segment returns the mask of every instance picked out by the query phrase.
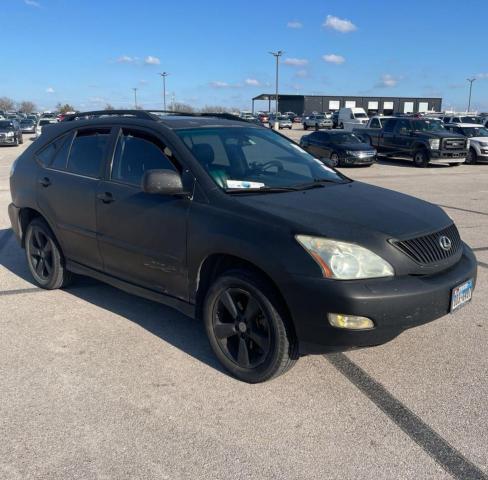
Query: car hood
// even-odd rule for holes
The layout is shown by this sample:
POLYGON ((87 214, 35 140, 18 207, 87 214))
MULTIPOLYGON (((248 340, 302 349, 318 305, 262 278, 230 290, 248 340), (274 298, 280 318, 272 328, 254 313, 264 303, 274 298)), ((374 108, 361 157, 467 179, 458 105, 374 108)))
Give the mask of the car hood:
POLYGON ((488 137, 470 137, 469 140, 472 141, 477 142, 488 143, 488 137))
POLYGON ((344 150, 357 151, 370 151, 375 149, 369 144, 365 143, 343 143, 337 145, 337 148, 344 150))
POLYGON ((239 202, 254 209, 270 215, 280 222, 288 222, 290 229, 298 233, 320 235, 345 240, 360 241, 363 234, 369 237, 379 234, 383 237, 403 239, 442 229, 453 223, 441 208, 435 205, 401 193, 355 181, 343 184, 327 184, 322 188, 292 192, 239 196, 233 197, 239 202))
POLYGON ((439 139, 448 138, 457 138, 462 139, 466 138, 462 135, 452 132, 450 132, 446 130, 445 132, 441 131, 430 132, 422 131, 415 131, 415 136, 417 137, 432 138, 441 138, 439 139))

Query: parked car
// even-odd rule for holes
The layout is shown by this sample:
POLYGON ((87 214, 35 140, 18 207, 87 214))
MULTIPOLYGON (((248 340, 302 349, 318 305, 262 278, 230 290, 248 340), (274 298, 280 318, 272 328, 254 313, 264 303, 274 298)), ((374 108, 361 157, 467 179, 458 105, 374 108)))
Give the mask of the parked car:
POLYGON ((336 111, 331 114, 331 119, 333 123, 333 128, 338 128, 338 123, 339 111, 336 111))
POLYGON ((450 123, 445 126, 450 131, 464 136, 469 139, 469 148, 465 163, 471 164, 475 164, 478 162, 484 162, 488 161, 488 129, 482 126, 471 124, 458 124, 450 123))
POLYGON ((332 120, 328 118, 324 115, 318 114, 312 114, 312 115, 304 117, 303 122, 303 127, 305 131, 309 128, 321 129, 324 128, 328 129, 332 129, 333 125, 332 120))
POLYGON ((36 126, 36 122, 30 119, 22 119, 20 123, 20 128, 21 126, 22 133, 35 133, 36 126))
POLYGON ((338 128, 345 129, 350 131, 359 125, 368 123, 368 117, 364 109, 359 107, 347 107, 339 109, 338 120, 338 128))
POLYGON ((479 117, 475 115, 470 115, 467 114, 463 115, 446 115, 442 117, 442 121, 447 124, 453 123, 476 124, 482 124, 482 119, 479 117))
POLYGON ((35 131, 35 139, 39 138, 42 133, 45 126, 53 124, 58 123, 57 119, 54 117, 41 117, 37 124, 35 131))
POLYGON ((377 134, 383 126, 385 121, 390 118, 395 118, 390 116, 374 116, 369 119, 368 123, 364 124, 359 124, 357 127, 353 128, 353 133, 359 136, 367 143, 371 144, 371 135, 377 135, 377 134))
POLYGON ((334 167, 340 167, 358 165, 365 165, 369 166, 374 163, 376 156, 376 150, 368 143, 366 143, 353 133, 336 130, 329 131, 317 131, 301 137, 300 146, 305 150, 316 157, 323 160, 328 165, 334 167))
POLYGON ((295 116, 292 121, 294 123, 303 123, 303 117, 301 116, 295 116))
POLYGON ((288 116, 282 115, 281 115, 277 117, 271 117, 269 120, 269 124, 270 128, 276 128, 276 124, 278 127, 278 129, 283 129, 285 128, 292 129, 292 123, 288 116))
POLYGON ((284 115, 285 116, 289 118, 292 123, 294 119, 296 116, 297 118, 297 114, 293 112, 289 111, 290 112, 285 112, 284 115))
POLYGON ((268 114, 260 113, 259 115, 258 113, 258 118, 262 124, 267 124, 269 121, 269 116, 268 114))
POLYGON ((271 130, 229 118, 170 115, 163 117, 136 110, 96 119, 106 111, 88 113, 89 120, 71 118, 52 126, 17 159, 11 168, 10 185, 12 200, 8 210, 12 228, 25 252, 29 270, 37 286, 50 290, 67 286, 73 273, 91 276, 119 288, 165 304, 202 319, 216 358, 236 377, 247 382, 263 382, 289 370, 300 355, 385 343, 406 330, 456 311, 470 301, 476 280, 477 262, 470 248, 461 239, 454 223, 439 206, 403 194, 350 179, 314 158, 293 142, 271 130))
POLYGON ((0 120, 0 145, 16 145, 23 144, 23 137, 19 122, 15 119, 8 119, 4 120, 0 120))
POLYGON ((425 167, 429 164, 444 163, 442 164, 458 165, 465 162, 469 146, 468 140, 461 135, 447 131, 439 120, 403 117, 388 118, 384 123, 382 128, 376 131, 369 129, 368 135, 371 145, 376 148, 378 152, 389 157, 413 160, 416 167, 425 167))

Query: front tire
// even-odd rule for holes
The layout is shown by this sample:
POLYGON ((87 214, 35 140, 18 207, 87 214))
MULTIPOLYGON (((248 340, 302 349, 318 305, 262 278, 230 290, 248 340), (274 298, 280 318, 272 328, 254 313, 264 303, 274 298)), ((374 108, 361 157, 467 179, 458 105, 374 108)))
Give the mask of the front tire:
POLYGON ((424 150, 417 150, 414 154, 413 160, 416 167, 421 168, 426 168, 429 162, 429 158, 427 152, 424 150))
POLYGON ((476 164, 477 162, 477 155, 476 151, 472 148, 470 148, 467 155, 465 163, 472 165, 476 164))
POLYGON ((252 272, 244 270, 228 271, 216 280, 207 293, 204 304, 203 313, 205 327, 210 344, 216 356, 227 370, 238 379, 250 383, 264 382, 283 374, 295 364, 298 357, 296 338, 286 319, 286 312, 274 291, 266 281, 252 272))
POLYGON ((25 250, 29 269, 35 281, 39 287, 49 290, 58 289, 67 286, 71 279, 71 273, 66 270, 64 259, 61 250, 53 233, 45 221, 39 218, 36 218, 29 223, 27 228, 25 240, 25 250))

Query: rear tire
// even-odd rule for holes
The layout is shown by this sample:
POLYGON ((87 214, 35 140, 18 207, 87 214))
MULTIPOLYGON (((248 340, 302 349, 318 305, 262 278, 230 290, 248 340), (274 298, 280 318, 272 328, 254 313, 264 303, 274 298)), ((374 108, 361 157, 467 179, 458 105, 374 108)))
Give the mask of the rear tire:
POLYGON ((303 128, 304 130, 308 130, 308 126, 305 124, 304 123, 303 128))
POLYGON ((24 143, 23 136, 22 134, 20 137, 19 143, 22 144, 24 143))
POLYGON ((413 159, 415 166, 419 168, 425 168, 427 167, 429 162, 429 158, 427 152, 424 150, 417 150, 414 154, 413 159))
POLYGON ((280 300, 267 281, 250 271, 244 270, 233 270, 225 273, 212 284, 204 300, 203 315, 205 327, 210 344, 215 354, 224 367, 236 378, 249 383, 257 383, 267 381, 284 373, 296 363, 298 353, 296 337, 289 325, 286 312, 280 300))
POLYGON ((26 231, 25 242, 25 250, 29 269, 35 281, 39 287, 49 290, 58 289, 66 286, 70 283, 72 276, 67 270, 62 252, 52 231, 44 220, 40 218, 35 218, 29 224, 26 231))

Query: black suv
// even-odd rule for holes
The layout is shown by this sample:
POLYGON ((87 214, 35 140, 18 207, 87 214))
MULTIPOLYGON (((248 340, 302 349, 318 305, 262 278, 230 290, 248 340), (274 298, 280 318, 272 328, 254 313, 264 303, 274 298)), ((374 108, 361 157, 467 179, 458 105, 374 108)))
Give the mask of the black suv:
POLYGON ((327 166, 278 133, 226 115, 174 115, 141 111, 85 112, 52 126, 17 159, 12 169, 9 213, 13 229, 25 251, 30 270, 39 287, 53 289, 67 286, 73 272, 93 277, 122 289, 177 308, 187 314, 203 318, 210 343, 221 363, 238 378, 250 382, 265 381, 288 370, 301 355, 386 343, 408 328, 433 320, 459 308, 471 299, 478 269, 471 249, 463 243, 453 222, 439 207, 409 196, 351 180, 327 166))
POLYGON ((0 145, 18 145, 23 143, 23 137, 21 128, 20 124, 17 120, 13 119, 9 119, 5 120, 0 120, 0 145))

